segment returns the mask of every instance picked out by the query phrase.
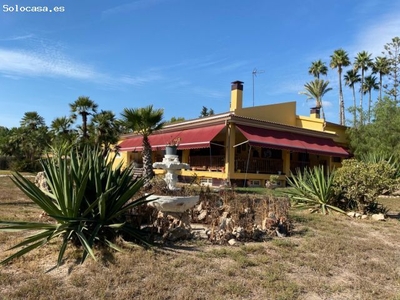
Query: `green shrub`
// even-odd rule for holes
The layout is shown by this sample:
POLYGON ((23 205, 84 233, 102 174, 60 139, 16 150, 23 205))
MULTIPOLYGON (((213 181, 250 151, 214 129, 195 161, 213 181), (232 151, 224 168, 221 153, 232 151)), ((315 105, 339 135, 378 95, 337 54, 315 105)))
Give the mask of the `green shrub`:
POLYGON ((337 194, 341 194, 343 198, 342 201, 348 208, 356 209, 363 213, 367 211, 382 193, 391 191, 397 187, 399 180, 397 179, 397 171, 393 164, 384 160, 359 161, 354 159, 350 159, 342 161, 342 167, 337 170, 334 180, 337 194))
POLYGON ((114 243, 117 236, 121 234, 129 235, 137 242, 146 244, 145 237, 141 232, 125 221, 125 213, 129 210, 148 201, 145 196, 131 202, 128 201, 142 188, 143 180, 133 180, 131 167, 123 170, 121 164, 113 169, 112 166, 114 161, 108 155, 105 159, 100 149, 91 149, 87 146, 82 153, 72 149, 68 156, 48 158, 41 161, 50 191, 45 193, 18 172, 13 175, 13 181, 23 192, 51 217, 55 219, 55 224, 41 223, 0 221, 0 231, 32 230, 36 232, 10 249, 21 249, 0 263, 3 264, 32 250, 42 246, 55 238, 62 237, 57 266, 61 264, 66 248, 70 242, 83 247, 82 263, 88 255, 95 259, 93 249, 94 245, 106 246, 116 250, 120 250, 114 243))
POLYGON ((334 171, 325 175, 324 168, 323 166, 318 166, 311 169, 309 168, 305 168, 303 173, 297 171, 297 175, 291 174, 291 177, 287 179, 289 185, 293 188, 288 191, 289 194, 294 203, 294 207, 313 209, 312 212, 319 211, 325 214, 331 213, 331 211, 336 211, 341 213, 345 212, 336 206, 338 198, 335 192, 333 182, 334 184, 334 171))

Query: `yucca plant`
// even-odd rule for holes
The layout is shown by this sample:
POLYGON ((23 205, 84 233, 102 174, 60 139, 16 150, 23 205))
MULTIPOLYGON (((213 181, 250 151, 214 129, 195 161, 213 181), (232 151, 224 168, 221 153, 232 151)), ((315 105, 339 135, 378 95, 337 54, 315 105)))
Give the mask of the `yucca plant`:
POLYGON ((317 166, 311 169, 306 167, 303 173, 299 172, 295 175, 291 172, 291 177, 287 179, 289 184, 292 188, 288 192, 294 203, 294 207, 309 209, 315 211, 319 211, 325 214, 331 213, 331 211, 337 211, 335 212, 346 213, 336 206, 334 204, 337 198, 334 188, 333 182, 334 176, 334 172, 331 172, 325 175, 324 168, 323 166, 317 166))
POLYGON ((96 260, 93 250, 94 245, 109 247, 116 250, 121 250, 114 242, 116 237, 122 234, 131 236, 135 242, 147 245, 144 235, 125 220, 126 211, 150 201, 143 197, 130 201, 143 185, 143 180, 134 180, 130 166, 123 170, 121 164, 113 168, 114 158, 108 156, 104 158, 101 149, 86 147, 81 153, 76 149, 71 150, 68 156, 49 157, 41 161, 50 192, 42 191, 29 180, 18 173, 13 174, 12 180, 23 192, 51 217, 56 221, 52 224, 42 223, 0 221, 0 230, 8 231, 32 230, 36 232, 11 248, 20 250, 1 262, 1 264, 5 264, 12 260, 44 245, 55 238, 62 238, 58 257, 57 266, 61 264, 66 249, 69 243, 84 247, 81 262, 89 255, 96 260))

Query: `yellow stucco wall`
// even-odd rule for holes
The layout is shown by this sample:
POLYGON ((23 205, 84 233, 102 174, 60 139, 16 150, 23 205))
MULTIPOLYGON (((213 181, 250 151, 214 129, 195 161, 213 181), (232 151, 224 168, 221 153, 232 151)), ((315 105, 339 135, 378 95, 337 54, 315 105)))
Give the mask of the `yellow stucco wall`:
POLYGON ((250 107, 243 108, 239 108, 235 110, 235 114, 241 116, 248 117, 261 120, 266 120, 272 122, 293 126, 296 126, 296 102, 287 102, 283 103, 267 105, 250 107))
POLYGON ((316 118, 305 116, 296 116, 296 122, 295 126, 298 127, 313 130, 320 131, 324 131, 324 123, 323 119, 316 118))
MULTIPOLYGON (((123 169, 124 167, 125 169, 129 162, 129 152, 124 151, 120 152, 119 152, 113 163, 113 168, 115 169, 121 162, 123 165, 123 169)), ((109 157, 109 159, 113 159, 116 154, 115 152, 112 152, 109 157)))

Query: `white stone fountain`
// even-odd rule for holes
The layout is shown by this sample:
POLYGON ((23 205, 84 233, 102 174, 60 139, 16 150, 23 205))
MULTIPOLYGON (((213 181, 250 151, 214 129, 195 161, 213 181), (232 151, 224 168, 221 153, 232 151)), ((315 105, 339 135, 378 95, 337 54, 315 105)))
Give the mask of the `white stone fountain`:
MULTIPOLYGON (((189 215, 187 211, 194 206, 199 200, 199 196, 174 196, 152 195, 147 199, 151 200, 154 199, 154 201, 149 202, 148 205, 153 206, 162 213, 162 218, 166 218, 171 217, 175 220, 166 234, 167 237, 176 236, 189 237, 191 229, 189 215)), ((158 168, 165 169, 166 171, 164 179, 168 187, 168 189, 172 191, 180 189, 175 186, 178 181, 177 171, 183 169, 190 169, 189 164, 180 162, 178 155, 166 154, 164 157, 162 162, 153 163, 153 168, 158 168)))
POLYGON ((165 177, 164 179, 167 184, 169 189, 172 190, 176 190, 176 184, 178 181, 177 170, 186 169, 186 170, 190 168, 189 164, 180 162, 179 159, 178 155, 176 155, 166 154, 164 157, 162 162, 157 162, 153 163, 153 168, 158 168, 165 169, 166 171, 165 177))

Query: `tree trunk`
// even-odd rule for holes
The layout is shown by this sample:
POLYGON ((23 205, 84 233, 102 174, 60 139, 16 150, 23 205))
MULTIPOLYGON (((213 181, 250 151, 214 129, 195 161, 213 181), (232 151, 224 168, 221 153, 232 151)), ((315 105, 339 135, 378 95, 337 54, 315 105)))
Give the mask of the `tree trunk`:
POLYGON ((353 112, 354 116, 353 127, 356 127, 357 115, 356 97, 355 88, 354 83, 352 88, 353 92, 353 100, 354 110, 354 114, 353 112))
POLYGON ((361 79, 360 96, 360 124, 363 124, 363 96, 364 90, 363 92, 364 78, 364 70, 362 69, 361 75, 361 79))
POLYGON ((369 90, 369 96, 368 111, 368 123, 370 123, 371 117, 371 111, 372 99, 371 90, 369 90))
POLYGON ((151 155, 152 153, 151 146, 150 144, 147 136, 143 136, 143 149, 142 153, 143 163, 143 174, 145 181, 145 185, 149 184, 148 183, 153 177, 154 176, 152 164, 152 159, 151 155))
POLYGON ((341 69, 339 72, 339 97, 340 115, 340 125, 345 125, 345 112, 344 103, 342 87, 341 74, 341 69))

